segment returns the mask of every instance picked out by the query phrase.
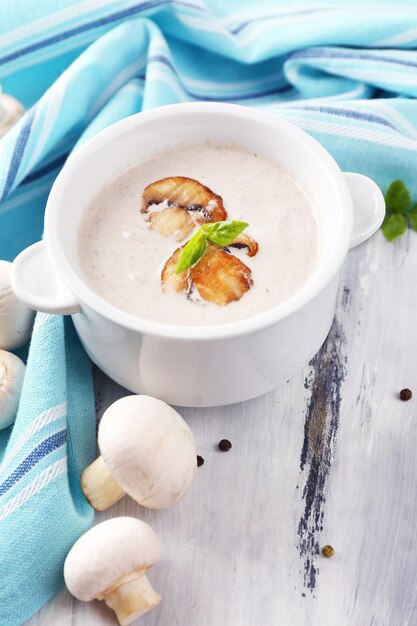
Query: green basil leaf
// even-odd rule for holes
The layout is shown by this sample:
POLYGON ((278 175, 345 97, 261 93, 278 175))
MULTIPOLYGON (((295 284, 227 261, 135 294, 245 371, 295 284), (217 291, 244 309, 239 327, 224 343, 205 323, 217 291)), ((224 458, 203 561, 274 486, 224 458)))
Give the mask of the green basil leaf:
POLYGON ((392 241, 406 232, 408 225, 406 217, 401 213, 393 213, 388 215, 384 221, 381 228, 385 237, 388 241, 392 241))
POLYGON ((391 183, 385 195, 385 198, 387 213, 394 212, 401 212, 406 210, 409 206, 411 202, 410 194, 407 188, 401 180, 397 180, 391 183))
POLYGON ((207 244, 207 240, 219 246, 223 247, 233 243, 236 238, 249 224, 245 222, 238 221, 224 222, 219 222, 204 224, 193 236, 187 243, 183 249, 176 268, 176 273, 180 273, 185 270, 195 265, 205 253, 207 244))
POLYGON ((234 241, 239 234, 249 226, 249 223, 238 221, 232 221, 228 222, 218 222, 205 224, 201 229, 207 236, 210 242, 222 247, 226 246, 234 242, 234 241))
POLYGON ((196 264, 205 253, 207 242, 207 235, 203 233, 201 227, 187 243, 183 249, 176 268, 176 274, 180 273, 196 264))
POLYGON ((411 227, 413 230, 417 231, 417 204, 410 209, 410 210, 406 212, 406 214, 409 219, 411 227))

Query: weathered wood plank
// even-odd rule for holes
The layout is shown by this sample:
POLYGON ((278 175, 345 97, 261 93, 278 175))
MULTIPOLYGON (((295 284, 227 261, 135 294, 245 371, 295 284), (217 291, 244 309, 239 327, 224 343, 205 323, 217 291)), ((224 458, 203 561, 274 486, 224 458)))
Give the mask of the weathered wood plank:
MULTIPOLYGON (((327 342, 313 362, 286 386, 261 398, 227 408, 184 410, 205 461, 188 496, 171 511, 150 512, 125 499, 97 520, 123 514, 139 516, 153 525, 163 545, 163 560, 150 575, 155 588, 165 597, 162 606, 141 620, 146 626, 255 626, 414 626, 417 622, 416 532, 417 506, 417 418, 416 399, 406 404, 398 400, 397 393, 403 386, 416 387, 417 309, 417 236, 412 233, 394 245, 386 243, 380 234, 351 253, 341 273, 341 285, 336 319, 327 342), (218 440, 227 437, 234 445, 226 454, 215 449, 218 440), (319 552, 325 543, 335 546, 335 556, 326 560, 319 552)), ((26 623, 30 626, 69 626, 115 624, 114 616, 101 603, 81 604, 64 592, 26 623)), ((125 392, 100 374, 96 385, 99 412, 125 392)))

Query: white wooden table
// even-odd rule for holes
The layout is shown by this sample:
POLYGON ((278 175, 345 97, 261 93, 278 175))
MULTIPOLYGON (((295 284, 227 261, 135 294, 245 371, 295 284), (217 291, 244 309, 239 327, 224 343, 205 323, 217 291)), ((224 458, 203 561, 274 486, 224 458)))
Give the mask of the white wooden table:
MULTIPOLYGON (((257 399, 225 408, 180 410, 194 431, 200 454, 205 459, 189 495, 171 511, 148 512, 126 498, 96 520, 118 515, 140 516, 154 527, 162 542, 163 559, 148 576, 164 602, 139 622, 145 626, 415 626, 417 619, 417 234, 410 233, 394 244, 388 244, 379 232, 372 240, 351 252, 342 272, 337 314, 330 336, 315 361, 286 386, 257 399), (397 399, 400 388, 414 388, 415 398, 406 403, 397 399), (221 438, 229 438, 234 447, 225 454, 216 449, 221 438), (324 544, 332 544, 336 554, 326 560, 319 552, 324 544)), ((64 591, 27 622, 27 626, 93 626, 117 624, 112 612, 101 603, 79 603, 64 591)), ((97 379, 97 398, 101 411, 125 392, 100 374, 97 379)))

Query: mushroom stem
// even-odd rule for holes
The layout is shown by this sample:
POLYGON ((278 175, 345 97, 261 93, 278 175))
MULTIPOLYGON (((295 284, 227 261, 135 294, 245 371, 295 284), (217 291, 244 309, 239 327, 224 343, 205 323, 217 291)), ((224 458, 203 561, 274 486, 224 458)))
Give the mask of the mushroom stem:
POLYGON ((105 464, 102 456, 100 456, 89 466, 84 470, 81 476, 81 486, 85 496, 95 510, 102 511, 110 507, 122 498, 126 494, 108 470, 105 464))
POLYGON ((106 603, 115 613, 121 626, 127 626, 146 613, 158 605, 162 599, 154 589, 145 575, 141 574, 139 577, 122 582, 116 587, 104 594, 104 599, 106 603))

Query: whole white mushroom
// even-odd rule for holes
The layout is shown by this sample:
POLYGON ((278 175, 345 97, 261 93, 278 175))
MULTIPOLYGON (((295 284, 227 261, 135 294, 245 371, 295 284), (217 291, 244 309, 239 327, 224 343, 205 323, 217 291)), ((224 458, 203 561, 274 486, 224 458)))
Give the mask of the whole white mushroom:
POLYGON ((120 499, 126 493, 143 506, 152 509, 162 509, 171 506, 183 497, 190 487, 197 467, 195 442, 190 429, 181 416, 171 407, 163 401, 144 395, 133 395, 122 398, 111 405, 104 413, 99 426, 98 439, 101 456, 84 471, 81 478, 82 489, 87 499, 96 510, 105 510, 120 499))
POLYGON ((17 412, 26 368, 22 360, 12 353, 8 352, 4 350, 0 350, 0 430, 9 426, 14 422, 17 412))
POLYGON ((11 268, 12 264, 8 261, 0 260, 0 349, 13 350, 26 344, 30 340, 34 317, 34 311, 29 309, 17 299, 12 289, 10 279, 11 268))
POLYGON ((160 560, 160 546, 158 538, 150 526, 143 521, 128 517, 118 517, 98 524, 85 533, 74 545, 68 554, 64 566, 64 577, 68 590, 80 601, 103 600, 116 614, 120 624, 126 626, 145 614, 161 602, 161 598, 149 583, 145 573, 160 560))
POLYGON ((24 112, 24 106, 14 97, 4 93, 0 93, 0 138, 17 122, 24 112))

